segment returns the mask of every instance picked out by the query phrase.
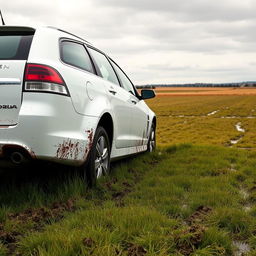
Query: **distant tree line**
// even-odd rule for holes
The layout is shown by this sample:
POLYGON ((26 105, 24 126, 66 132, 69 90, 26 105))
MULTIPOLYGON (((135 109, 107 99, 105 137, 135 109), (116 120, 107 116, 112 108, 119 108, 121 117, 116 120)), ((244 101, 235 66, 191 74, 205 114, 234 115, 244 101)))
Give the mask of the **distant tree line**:
POLYGON ((247 82, 242 82, 224 83, 195 83, 177 84, 153 84, 139 85, 135 86, 139 89, 154 89, 157 87, 256 87, 256 81, 249 81, 247 82))

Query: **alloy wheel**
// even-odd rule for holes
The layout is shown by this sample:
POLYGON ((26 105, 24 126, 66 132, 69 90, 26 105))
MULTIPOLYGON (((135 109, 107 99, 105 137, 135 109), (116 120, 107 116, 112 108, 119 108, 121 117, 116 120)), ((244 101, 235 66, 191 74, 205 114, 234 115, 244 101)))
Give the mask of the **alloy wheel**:
POLYGON ((155 134, 155 130, 153 128, 151 131, 149 145, 149 152, 150 152, 154 151, 156 144, 155 134))
POLYGON ((100 136, 96 144, 96 148, 95 165, 95 171, 96 177, 97 179, 101 177, 102 175, 106 175, 108 173, 109 161, 109 154, 108 149, 107 142, 104 136, 100 136))

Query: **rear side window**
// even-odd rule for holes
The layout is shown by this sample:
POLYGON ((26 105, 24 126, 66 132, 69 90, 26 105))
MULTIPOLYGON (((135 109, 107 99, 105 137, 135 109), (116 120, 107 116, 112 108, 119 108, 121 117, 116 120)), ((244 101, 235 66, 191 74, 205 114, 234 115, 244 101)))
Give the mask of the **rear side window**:
POLYGON ((116 84, 119 85, 119 83, 116 75, 114 71, 107 58, 101 53, 93 49, 89 48, 88 48, 90 53, 92 56, 98 67, 100 71, 101 75, 104 79, 116 84))
POLYGON ((62 61, 70 65, 74 66, 92 73, 94 73, 94 70, 89 56, 84 46, 84 45, 78 43, 67 41, 62 41, 61 44, 61 57, 62 61))
POLYGON ((7 35, 4 33, 0 33, 0 60, 27 60, 32 40, 33 36, 34 35, 11 35, 9 32, 7 35))

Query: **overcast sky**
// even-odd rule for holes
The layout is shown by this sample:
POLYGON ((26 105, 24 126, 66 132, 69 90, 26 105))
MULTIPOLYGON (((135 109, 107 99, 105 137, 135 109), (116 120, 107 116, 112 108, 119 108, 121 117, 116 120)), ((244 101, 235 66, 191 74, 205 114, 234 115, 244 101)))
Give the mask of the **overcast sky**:
POLYGON ((7 25, 29 25, 56 26, 81 36, 111 56, 128 74, 135 84, 162 83, 209 82, 231 82, 256 80, 256 0, 250 0, 108 0, 46 0, 42 1, 28 0, 0 0, 0 5, 7 25))

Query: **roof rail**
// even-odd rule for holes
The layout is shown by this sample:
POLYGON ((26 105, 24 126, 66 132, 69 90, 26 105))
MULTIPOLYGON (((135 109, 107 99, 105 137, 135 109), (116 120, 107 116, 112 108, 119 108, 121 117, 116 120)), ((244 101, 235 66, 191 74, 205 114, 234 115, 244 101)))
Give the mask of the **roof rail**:
POLYGON ((91 43, 84 39, 76 35, 66 31, 58 28, 56 27, 50 26, 46 26, 49 28, 50 28, 63 32, 75 37, 86 42, 87 43, 91 44, 91 43))

